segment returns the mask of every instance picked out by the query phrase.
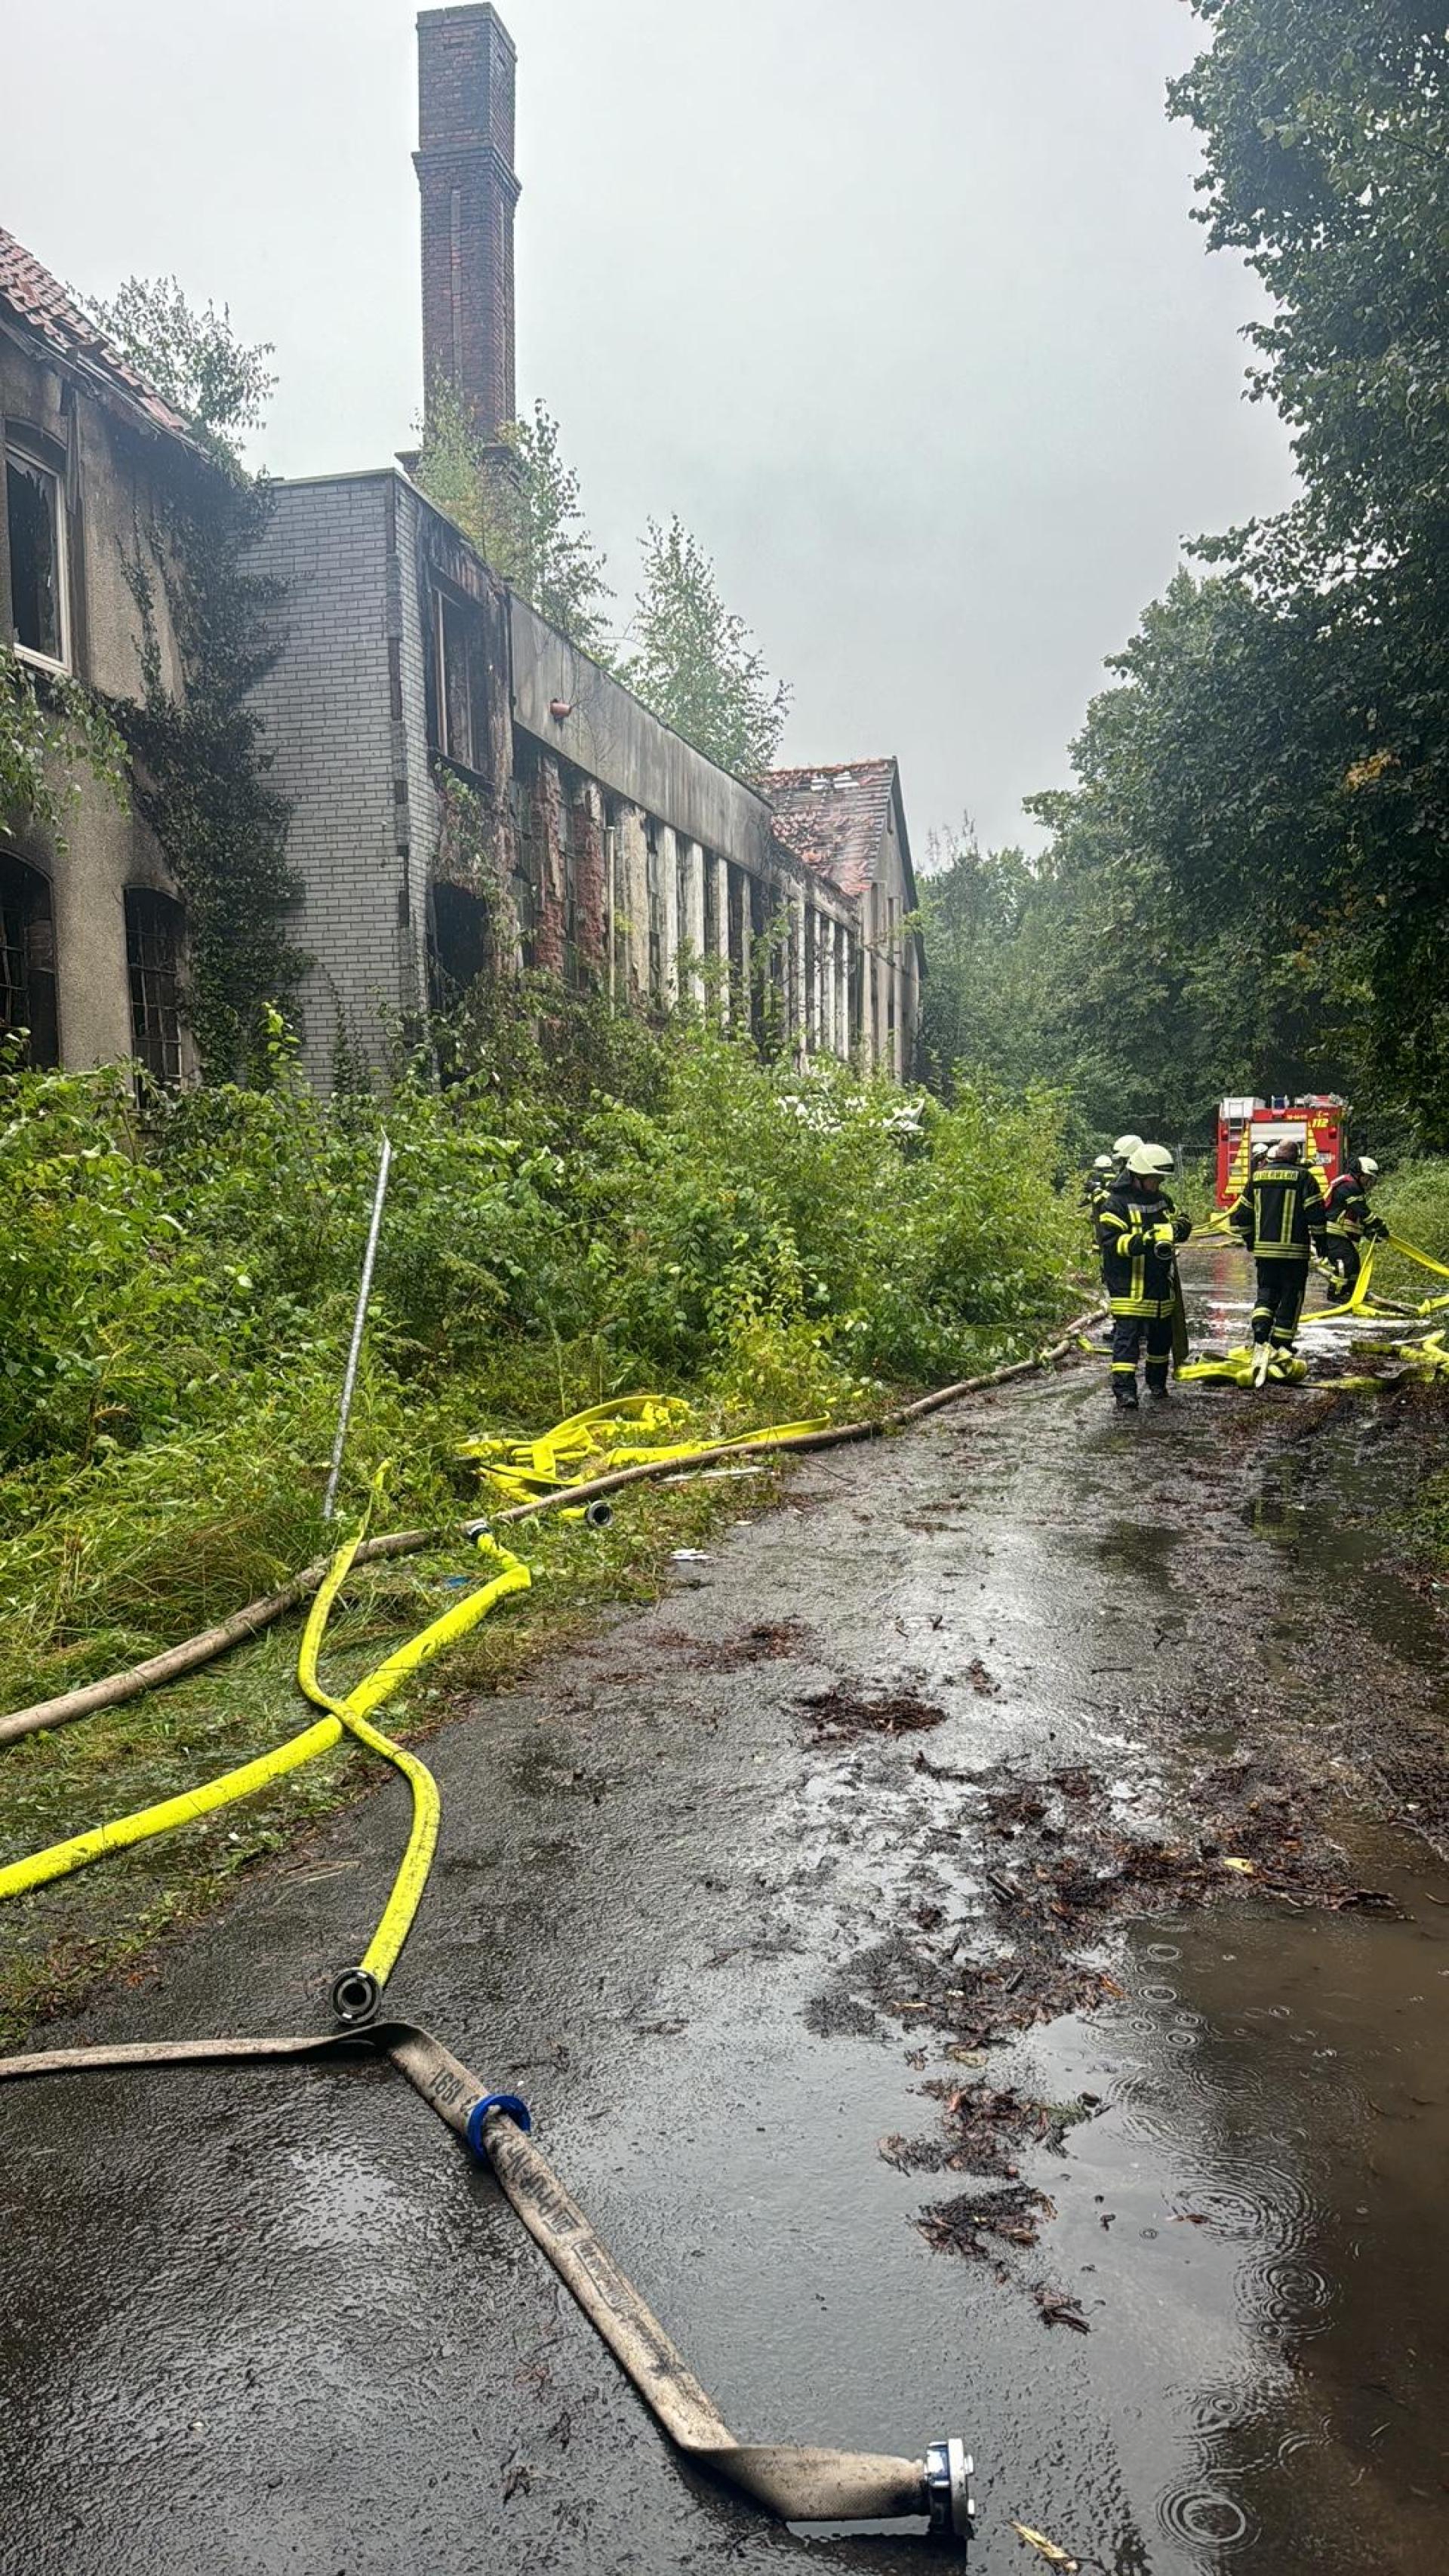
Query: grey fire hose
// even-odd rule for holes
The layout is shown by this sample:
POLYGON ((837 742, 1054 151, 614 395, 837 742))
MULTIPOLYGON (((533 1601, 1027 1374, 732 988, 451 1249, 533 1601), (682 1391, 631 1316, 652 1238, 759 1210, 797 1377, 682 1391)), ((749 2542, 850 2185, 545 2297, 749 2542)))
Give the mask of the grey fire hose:
POLYGON ((0 2059, 0 2082, 67 2073, 185 2065, 386 2056, 444 2122, 489 2166, 516 2213, 676 2446, 786 2522, 861 2521, 925 2516, 933 2535, 966 2546, 972 2529, 971 2462, 958 2438, 931 2443, 922 2460, 737 2441, 664 2331, 530 2139, 528 2109, 516 2095, 491 2094, 431 2033, 403 2021, 387 2021, 366 2029, 320 2035, 151 2042, 31 2053, 0 2059))

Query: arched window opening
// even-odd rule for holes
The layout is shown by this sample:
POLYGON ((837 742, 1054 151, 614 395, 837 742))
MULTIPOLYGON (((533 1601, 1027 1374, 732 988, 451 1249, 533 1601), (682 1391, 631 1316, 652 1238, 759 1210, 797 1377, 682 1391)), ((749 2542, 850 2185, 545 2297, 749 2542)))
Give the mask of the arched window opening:
POLYGON ((0 1035, 25 1034, 24 1060, 40 1069, 59 1065, 59 1053, 54 932, 50 883, 40 872, 11 853, 0 850, 0 1035))
POLYGON ((179 1086, 182 1076, 181 982, 186 918, 182 904, 155 890, 131 888, 124 895, 133 1054, 155 1082, 170 1089, 179 1086))

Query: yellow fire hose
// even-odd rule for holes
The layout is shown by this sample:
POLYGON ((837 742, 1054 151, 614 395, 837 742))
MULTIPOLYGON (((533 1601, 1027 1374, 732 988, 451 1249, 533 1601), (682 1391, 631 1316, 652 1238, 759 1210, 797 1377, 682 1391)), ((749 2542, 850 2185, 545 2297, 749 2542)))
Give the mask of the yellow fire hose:
MULTIPOLYGON (((192 1823, 259 1792, 335 1746, 346 1732, 401 1773, 412 1792, 412 1816, 408 1842, 384 1911, 358 1965, 341 1971, 332 1985, 332 2005, 342 2023, 362 2023, 374 2014, 423 1898, 438 1838, 441 1801, 427 1765, 371 1724, 369 1716, 413 1674, 473 1628, 501 1599, 530 1585, 530 1569, 484 1530, 472 1532, 479 1552, 496 1563, 499 1571, 360 1680, 344 1698, 333 1697, 321 1684, 317 1665, 328 1619, 358 1551, 360 1532, 336 1552, 309 1609, 298 1658, 298 1685, 327 1715, 276 1747, 227 1773, 0 1867, 0 1900, 26 1893, 109 1855, 192 1823)), ((613 1469, 705 1460, 721 1449, 762 1444, 818 1430, 820 1423, 771 1426, 735 1441, 690 1441, 657 1436, 681 1430, 690 1410, 682 1399, 645 1395, 621 1398, 573 1415, 533 1441, 473 1440, 463 1450, 510 1500, 528 1500, 588 1483, 602 1464, 613 1469)))
POLYGON ((413 1800, 413 1828, 381 1920, 358 1968, 344 1970, 333 1985, 333 2003, 342 2021, 368 2018, 396 1962, 421 1901, 438 1835, 439 1801, 435 1782, 423 1762, 369 1724, 369 1716, 413 1674, 474 1627, 500 1599, 530 1586, 530 1569, 484 1531, 475 1534, 479 1553, 498 1564, 498 1572, 411 1639, 355 1686, 345 1699, 334 1699, 319 1683, 316 1664, 326 1622, 360 1542, 356 1536, 337 1553, 310 1610, 299 1656, 298 1678, 308 1697, 329 1712, 324 1718, 261 1756, 202 1785, 50 1846, 0 1868, 0 1900, 31 1890, 114 1852, 192 1822, 256 1793, 339 1743, 345 1731, 395 1766, 409 1782, 413 1800))
POLYGON ((578 1412, 530 1442, 479 1436, 462 1444, 458 1455, 477 1464, 480 1471, 509 1502, 522 1502, 589 1482, 601 1472, 640 1466, 688 1465, 720 1453, 806 1437, 827 1427, 823 1417, 710 1440, 659 1437, 682 1431, 691 1409, 684 1399, 647 1394, 618 1399, 578 1412))

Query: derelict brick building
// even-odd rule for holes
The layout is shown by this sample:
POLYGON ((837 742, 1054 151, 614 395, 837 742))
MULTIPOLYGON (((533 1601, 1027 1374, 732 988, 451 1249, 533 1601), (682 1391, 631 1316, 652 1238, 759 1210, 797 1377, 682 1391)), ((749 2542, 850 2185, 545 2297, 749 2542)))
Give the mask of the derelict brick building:
MULTIPOLYGON (((142 686, 139 622, 130 573, 140 571, 151 585, 162 677, 177 688, 180 669, 161 567, 168 497, 192 478, 214 472, 178 416, 78 309, 64 287, 7 232, 0 231, 0 415, 3 419, 3 508, 0 514, 0 628, 24 672, 41 692, 68 678, 110 696, 139 698, 142 686)), ((83 767, 70 780, 55 779, 65 808, 63 833, 0 814, 0 1035, 22 1031, 33 1063, 82 1067, 134 1056, 165 1084, 184 1080, 194 1067, 183 1007, 187 924, 179 893, 153 835, 83 767)))
MULTIPOLYGON (((289 855, 303 892, 291 929, 308 962, 299 998, 305 1064, 320 1087, 359 1064, 382 1068, 397 1037, 414 1040, 479 977, 537 968, 631 1008, 661 1011, 710 994, 726 1019, 801 1060, 820 1050, 904 1075, 911 1070, 920 976, 909 843, 894 761, 785 772, 751 783, 722 772, 509 590, 396 462, 371 471, 281 482, 256 566, 285 584, 284 651, 256 692, 274 782, 293 806, 289 855)), ((209 467, 178 420, 29 257, 0 235, 0 311, 13 545, 0 555, 0 607, 21 650, 119 694, 139 694, 139 623, 123 562, 134 531, 160 523, 167 483, 209 467)), ((68 852, 0 836, 0 1027, 27 1027, 33 1057, 81 1065, 137 1053, 167 1083, 193 1070, 185 1024, 186 916, 154 843, 83 775, 68 852)), ((427 11, 419 18, 419 179, 425 382, 449 379, 485 441, 514 415, 514 48, 495 10, 485 5, 427 11)), ((180 686, 161 596, 166 683, 180 686)))
MULTIPOLYGON (((340 1049, 376 1060, 388 1032, 455 998, 477 974, 531 967, 606 991, 620 1004, 661 1010, 711 989, 725 1011, 803 1057, 816 1048, 908 1072, 920 985, 910 855, 895 763, 872 762, 748 783, 718 770, 504 586, 401 468, 281 484, 264 564, 289 584, 289 645, 260 692, 280 786, 294 804, 291 855, 306 888, 297 939, 314 961, 303 996, 305 1058, 320 1082, 340 1049)), ((514 414, 514 47, 491 5, 427 11, 418 20, 422 301, 425 380, 449 379, 485 440, 514 414)))

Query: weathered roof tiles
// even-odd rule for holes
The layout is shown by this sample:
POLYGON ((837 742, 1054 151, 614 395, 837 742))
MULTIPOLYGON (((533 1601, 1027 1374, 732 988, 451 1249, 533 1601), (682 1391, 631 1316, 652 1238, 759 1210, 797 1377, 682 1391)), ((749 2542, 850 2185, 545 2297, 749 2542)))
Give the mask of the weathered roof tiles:
POLYGON ((51 351, 106 387, 144 415, 152 425, 195 444, 186 422, 128 361, 112 341, 79 309, 56 278, 6 230, 0 227, 0 302, 43 339, 51 351))
POLYGON ((858 897, 875 881, 897 775, 896 760, 888 758, 778 770, 766 773, 757 783, 774 808, 776 837, 801 861, 824 876, 844 894, 858 897))

